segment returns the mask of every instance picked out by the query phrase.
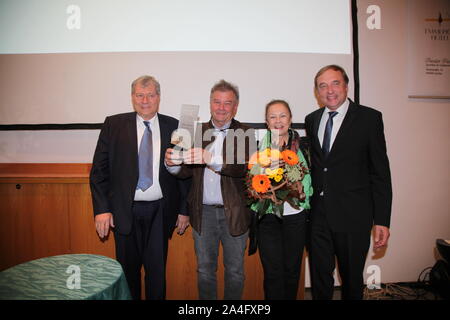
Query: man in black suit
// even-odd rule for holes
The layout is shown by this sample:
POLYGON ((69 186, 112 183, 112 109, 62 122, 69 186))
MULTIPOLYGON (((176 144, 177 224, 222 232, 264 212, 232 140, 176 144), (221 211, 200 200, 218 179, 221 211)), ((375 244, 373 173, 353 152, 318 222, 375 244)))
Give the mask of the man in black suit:
POLYGON ((374 246, 376 250, 386 245, 389 237, 392 194, 391 180, 381 113, 371 108, 356 104, 347 98, 348 86, 348 77, 342 67, 331 65, 320 69, 315 78, 315 90, 320 101, 324 107, 309 114, 305 119, 306 131, 311 143, 312 177, 314 192, 312 202, 310 264, 313 299, 332 299, 334 284, 333 274, 336 256, 342 281, 342 299, 362 299, 364 286, 363 273, 366 258, 370 244, 370 233, 374 227, 374 246))
POLYGON ((158 113, 160 98, 160 86, 157 80, 150 76, 143 76, 133 81, 131 96, 135 112, 125 113, 107 117, 100 133, 94 156, 90 178, 90 182, 94 211, 96 229, 101 239, 108 235, 110 227, 114 228, 116 251, 116 258, 122 265, 133 299, 141 299, 141 266, 145 268, 145 294, 147 299, 165 299, 165 270, 168 240, 177 225, 179 234, 183 234, 189 223, 185 199, 189 186, 186 181, 179 180, 169 173, 164 164, 164 156, 166 149, 170 147, 171 133, 179 126, 176 119, 158 113))

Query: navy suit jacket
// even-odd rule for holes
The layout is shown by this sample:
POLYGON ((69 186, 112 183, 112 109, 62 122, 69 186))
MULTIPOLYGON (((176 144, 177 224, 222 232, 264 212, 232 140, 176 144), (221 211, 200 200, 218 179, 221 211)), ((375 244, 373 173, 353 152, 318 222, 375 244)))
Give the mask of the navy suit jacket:
MULTIPOLYGON (((90 184, 93 202, 94 215, 111 211, 114 217, 115 231, 121 234, 129 234, 132 226, 132 205, 138 180, 138 153, 136 119, 136 111, 114 115, 106 118, 101 130, 94 156, 90 177, 90 184)), ((168 238, 172 233, 179 213, 187 215, 186 197, 190 181, 178 179, 169 173, 164 164, 165 150, 171 146, 170 142, 171 134, 178 126, 178 120, 158 113, 161 138, 161 149, 159 171, 159 181, 162 191, 164 230, 165 234, 168 238)))
POLYGON ((327 220, 331 229, 335 231, 369 231, 374 224, 389 227, 390 223, 392 192, 389 161, 387 156, 383 122, 381 113, 371 108, 356 104, 350 101, 349 108, 336 137, 328 156, 324 156, 319 142, 318 131, 321 118, 325 108, 317 110, 308 115, 305 120, 306 131, 310 141, 311 153, 311 168, 314 193, 312 201, 312 212, 311 219, 314 220, 314 208, 322 191, 327 220))

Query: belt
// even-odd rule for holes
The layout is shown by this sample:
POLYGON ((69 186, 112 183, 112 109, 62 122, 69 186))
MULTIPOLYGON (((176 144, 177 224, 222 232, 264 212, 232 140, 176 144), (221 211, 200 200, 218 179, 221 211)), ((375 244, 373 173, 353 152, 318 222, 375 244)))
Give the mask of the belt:
POLYGON ((212 205, 206 204, 203 205, 208 206, 216 208, 224 208, 224 205, 222 204, 214 204, 212 205))
POLYGON ((160 202, 163 199, 159 199, 157 200, 143 201, 141 200, 137 201, 133 201, 134 204, 148 204, 160 202))

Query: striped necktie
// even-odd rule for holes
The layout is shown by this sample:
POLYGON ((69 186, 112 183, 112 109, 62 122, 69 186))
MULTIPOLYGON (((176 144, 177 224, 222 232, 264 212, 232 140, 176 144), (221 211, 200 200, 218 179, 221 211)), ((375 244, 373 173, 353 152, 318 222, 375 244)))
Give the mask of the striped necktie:
POLYGON ((333 112, 328 112, 329 116, 328 120, 327 121, 324 136, 322 146, 322 150, 325 156, 326 157, 327 157, 330 151, 330 143, 332 130, 333 124, 333 117, 339 113, 335 111, 331 111, 333 112))
POLYGON ((152 137, 152 133, 149 121, 144 121, 146 128, 143 135, 139 149, 139 178, 137 188, 143 191, 147 190, 153 183, 153 154, 152 137))

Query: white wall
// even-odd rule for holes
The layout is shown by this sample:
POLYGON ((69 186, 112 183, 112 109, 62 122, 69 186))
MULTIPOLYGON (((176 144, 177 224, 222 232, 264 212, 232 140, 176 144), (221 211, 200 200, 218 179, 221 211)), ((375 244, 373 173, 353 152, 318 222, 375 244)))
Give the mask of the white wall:
MULTIPOLYGON (((288 100, 293 109, 293 121, 302 123, 307 112, 318 105, 313 93, 313 79, 317 70, 324 65, 337 62, 352 71, 352 55, 283 53, 260 53, 178 52, 163 53, 157 52, 136 53, 95 53, 0 55, 0 124, 23 123, 64 123, 103 122, 106 116, 118 113, 132 111, 130 95, 132 81, 143 74, 155 75, 161 85, 161 99, 160 112, 179 118, 181 104, 200 104, 200 120, 209 120, 209 92, 214 83, 223 78, 236 84, 240 90, 240 103, 236 118, 245 122, 264 122, 264 105, 272 99, 281 98, 288 100)), ((12 132, 0 132, 0 162, 91 162, 98 132, 61 131, 45 132, 16 131, 12 132)))
POLYGON ((407 0, 384 1, 380 0, 359 0, 360 40, 360 67, 361 103, 376 108, 383 113, 388 152, 390 160, 393 186, 393 202, 391 228, 391 237, 388 248, 383 255, 370 254, 366 266, 373 264, 378 265, 381 269, 382 282, 416 281, 423 269, 433 266, 435 262, 435 242, 437 238, 450 239, 450 215, 449 136, 450 101, 430 99, 407 99, 407 0), (365 27, 366 7, 372 4, 380 5, 382 21, 381 30, 369 30, 365 27))

